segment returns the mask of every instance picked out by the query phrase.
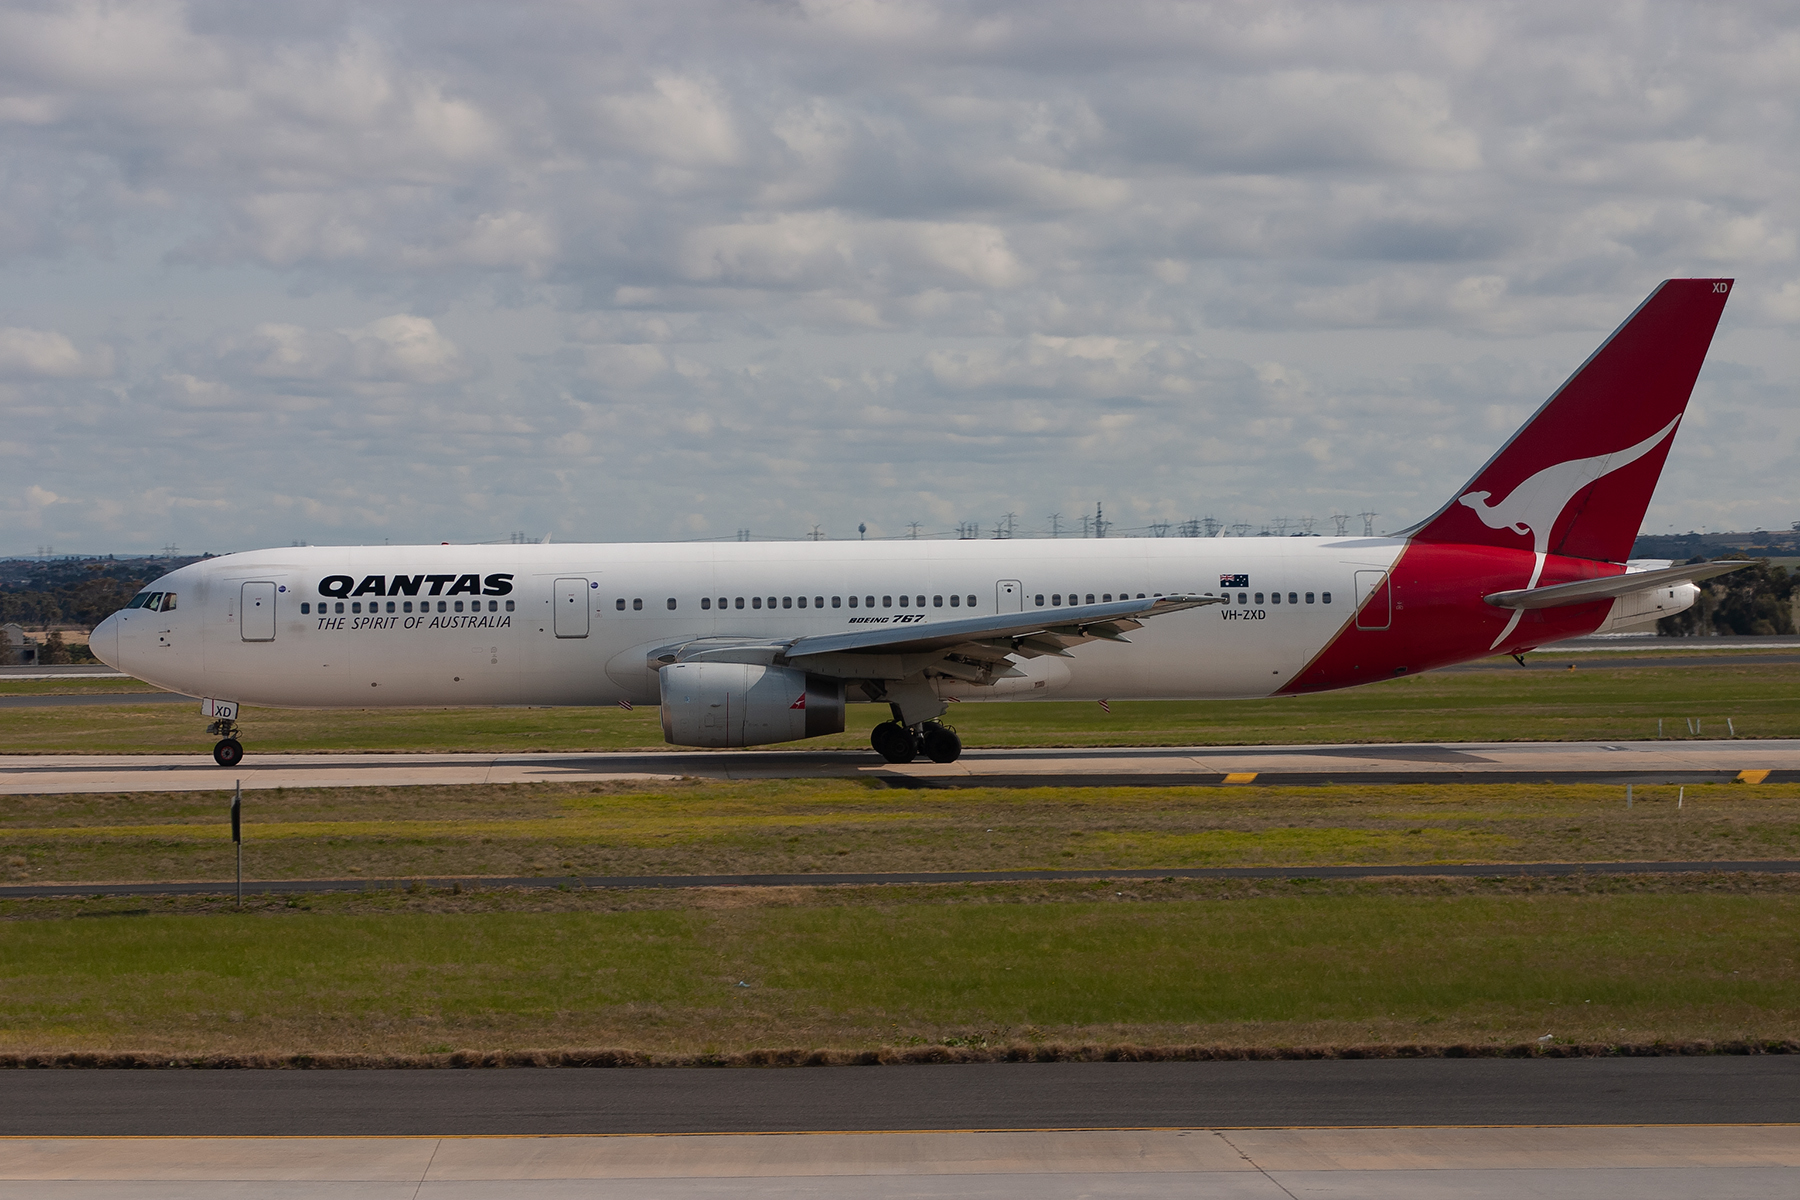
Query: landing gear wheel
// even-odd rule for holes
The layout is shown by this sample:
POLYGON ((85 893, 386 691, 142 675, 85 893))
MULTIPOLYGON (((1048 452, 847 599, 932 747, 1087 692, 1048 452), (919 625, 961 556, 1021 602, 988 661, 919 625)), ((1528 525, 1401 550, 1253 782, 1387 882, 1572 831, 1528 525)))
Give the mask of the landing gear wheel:
POLYGON ((240 763, 244 755, 244 749, 241 743, 234 738, 226 738, 219 741, 214 747, 213 755, 217 764, 223 767, 232 767, 240 763))
POLYGON ((871 732, 871 744, 875 751, 890 763, 907 763, 913 761, 919 750, 918 741, 913 731, 893 720, 876 725, 871 732))
POLYGON ((927 758, 936 763, 950 763, 958 758, 962 749, 960 738, 953 729, 937 721, 925 722, 921 729, 920 742, 922 751, 927 758))

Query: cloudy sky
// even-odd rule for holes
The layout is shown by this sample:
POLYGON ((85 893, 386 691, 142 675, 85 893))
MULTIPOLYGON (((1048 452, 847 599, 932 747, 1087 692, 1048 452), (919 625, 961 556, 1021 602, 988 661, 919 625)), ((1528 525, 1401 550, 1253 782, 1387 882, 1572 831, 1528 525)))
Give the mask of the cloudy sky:
POLYGON ((1800 518, 1800 259, 1800 11, 1791 4, 872 3, 856 0, 612 3, 60 3, 0 4, 0 553, 237 549, 302 542, 669 539, 778 536, 931 533, 1013 515, 1019 532, 1073 528, 1101 500, 1117 531, 1206 516, 1250 525, 1371 510, 1391 530, 1433 510, 1662 278, 1692 273, 1740 279, 1646 528, 1783 528, 1800 518))

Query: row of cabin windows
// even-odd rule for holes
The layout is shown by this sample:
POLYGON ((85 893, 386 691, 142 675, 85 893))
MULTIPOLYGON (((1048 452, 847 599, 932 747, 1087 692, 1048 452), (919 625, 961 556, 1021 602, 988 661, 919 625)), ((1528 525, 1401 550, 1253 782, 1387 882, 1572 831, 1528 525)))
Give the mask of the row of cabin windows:
MULTIPOLYGON (((1279 605, 1283 603, 1283 593, 1273 592, 1268 595, 1268 604, 1279 605)), ((1298 604, 1302 602, 1301 594, 1289 591, 1286 595, 1286 604, 1298 604)), ((1332 603, 1332 594, 1327 591, 1318 594, 1317 601, 1328 605, 1332 603)), ((1236 603, 1241 604, 1252 603, 1249 593, 1239 592, 1236 596, 1236 603)), ((1260 606, 1265 603, 1265 594, 1257 591, 1254 595, 1253 603, 1260 606)), ((1315 604, 1315 593, 1307 591, 1304 595, 1304 604, 1315 604)), ((1231 593, 1226 593, 1228 599, 1231 593)))
MULTIPOLYGON (((465 612, 465 602, 460 600, 452 602, 440 600, 436 602, 436 611, 440 613, 452 611, 460 613, 465 612)), ((391 614, 398 612, 414 613, 414 601, 400 602, 397 610, 396 601, 386 601, 385 612, 391 614)), ((381 602, 369 600, 367 612, 378 615, 382 610, 381 602)), ((353 601, 349 603, 349 613, 360 614, 364 611, 362 602, 353 601)), ((501 612, 501 602, 490 599, 487 603, 487 612, 501 612)), ((428 613, 432 611, 432 601, 419 601, 418 608, 419 613, 428 613)), ((482 601, 468 601, 468 612, 482 612, 482 601)), ((336 614, 345 614, 346 603, 338 600, 334 607, 336 614)), ((310 615, 311 604, 303 601, 300 606, 301 615, 310 615)), ((508 612, 515 611, 515 600, 504 601, 504 609, 508 612)), ((328 615, 328 605, 322 601, 318 605, 318 614, 328 615)))
MULTIPOLYGON (((1067 598, 1069 605, 1109 603, 1115 599, 1112 593, 1102 593, 1097 601, 1096 594, 1089 593, 1085 595, 1085 601, 1080 594, 1070 593, 1067 598)), ((1058 592, 1049 595, 1049 605, 1058 607, 1064 603, 1064 596, 1058 592)), ((1046 595, 1037 593, 1034 598, 1035 605, 1041 607, 1046 605, 1046 595)), ((1122 601, 1134 598, 1130 592, 1120 592, 1117 598, 1122 601)), ((1136 593, 1136 599, 1146 598, 1144 593, 1136 593)))
MULTIPOLYGON (((721 597, 715 600, 718 610, 749 608, 755 610, 825 608, 828 600, 823 596, 721 597)), ((901 608, 923 608, 928 606, 927 595, 890 595, 880 596, 880 608, 901 608)), ((940 595, 929 597, 929 605, 937 608, 948 607, 976 607, 977 595, 940 595)), ((853 597, 832 596, 829 601, 830 608, 877 608, 877 596, 853 597)), ((714 597, 703 597, 700 602, 701 610, 712 610, 715 604, 714 597)), ((643 598, 633 598, 630 602, 631 611, 643 611, 643 598)), ((624 598, 616 598, 615 611, 626 611, 628 601, 624 598)), ((678 605, 675 597, 666 600, 667 609, 674 612, 678 605)))

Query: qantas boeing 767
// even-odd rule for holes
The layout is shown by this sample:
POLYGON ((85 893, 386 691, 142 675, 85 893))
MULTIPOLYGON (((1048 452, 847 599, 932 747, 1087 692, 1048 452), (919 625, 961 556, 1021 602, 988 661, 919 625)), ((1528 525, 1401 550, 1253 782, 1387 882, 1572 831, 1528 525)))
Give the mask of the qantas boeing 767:
POLYGON ((950 700, 1267 697, 1341 688, 1504 652, 1508 654, 1688 608, 1700 581, 1747 564, 1702 564, 1638 572, 1626 562, 1733 281, 1683 278, 1664 282, 1487 463, 1431 518, 1394 536, 1357 537, 440 546, 269 549, 196 562, 158 580, 93 631, 91 646, 105 663, 201 701, 221 766, 240 761, 239 705, 310 707, 659 704, 666 741, 682 746, 731 747, 784 742, 843 731, 846 701, 886 703, 893 718, 874 727, 873 748, 890 761, 956 759, 961 742, 941 719, 950 700))

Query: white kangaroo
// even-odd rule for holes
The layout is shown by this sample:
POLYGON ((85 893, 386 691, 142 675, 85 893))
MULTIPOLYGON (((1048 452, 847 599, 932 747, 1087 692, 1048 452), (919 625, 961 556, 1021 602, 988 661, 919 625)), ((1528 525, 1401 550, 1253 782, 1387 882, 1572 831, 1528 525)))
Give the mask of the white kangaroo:
MULTIPOLYGON (((1486 504, 1491 492, 1474 490, 1459 497, 1459 502, 1473 510, 1488 527, 1532 536, 1535 564, 1526 588, 1535 587, 1546 560, 1549 538, 1564 509, 1577 493, 1599 479, 1642 458, 1671 435, 1681 419, 1679 414, 1657 433, 1624 450, 1556 464, 1540 470, 1517 485, 1505 499, 1494 505, 1486 504)), ((1518 624, 1524 610, 1515 610, 1493 646, 1499 646, 1518 624)))

